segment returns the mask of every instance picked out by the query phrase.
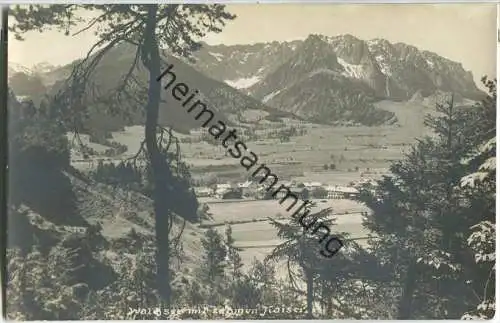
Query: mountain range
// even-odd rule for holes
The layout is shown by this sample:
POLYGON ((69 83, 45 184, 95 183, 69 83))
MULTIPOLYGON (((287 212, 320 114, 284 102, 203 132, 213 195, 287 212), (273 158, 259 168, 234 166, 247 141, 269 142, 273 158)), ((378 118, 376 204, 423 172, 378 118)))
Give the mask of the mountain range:
POLYGON ((8 70, 9 76, 11 76, 15 74, 20 72, 29 75, 44 74, 49 73, 61 67, 59 66, 55 66, 51 64, 46 62, 42 62, 34 65, 30 68, 26 67, 21 64, 9 62, 9 66, 8 70))
MULTIPOLYGON (((370 122, 372 110, 367 108, 370 102, 385 99, 398 101, 411 99, 417 92, 424 97, 450 92, 464 99, 477 100, 485 95, 476 87, 471 71, 465 71, 461 64, 450 60, 429 51, 420 50, 414 46, 401 43, 391 43, 385 39, 362 40, 347 34, 334 37, 311 35, 304 40, 227 46, 223 45, 212 46, 205 44, 196 55, 197 60, 195 67, 204 73, 235 87, 273 107, 298 114, 303 117, 329 121, 349 118, 353 118, 365 124, 370 122)), ((389 117, 381 113, 379 118, 389 117)))
MULTIPOLYGON (((194 53, 195 63, 163 53, 166 61, 174 63, 176 72, 191 88, 197 88, 213 109, 221 113, 221 118, 237 123, 245 123, 243 116, 245 110, 258 110, 272 120, 278 120, 282 117, 294 117, 314 122, 331 124, 348 123, 372 126, 397 122, 395 114, 376 107, 374 103, 381 100, 403 101, 429 97, 453 92, 458 100, 469 103, 481 99, 484 94, 476 86, 471 72, 465 71, 461 64, 438 55, 403 43, 391 43, 385 39, 362 40, 350 35, 331 37, 310 34, 305 40, 263 43, 247 45, 209 45, 204 43, 201 49, 194 53)), ((113 89, 127 71, 134 57, 135 49, 127 44, 114 49, 105 56, 93 77, 94 82, 107 89, 113 89)), ((187 129, 195 126, 177 102, 162 103, 160 118, 165 125, 177 126, 181 123, 187 123, 187 129)), ((60 67, 41 66, 40 70, 31 72, 41 78, 48 88, 56 89, 61 80, 69 75, 74 63, 60 67)), ((136 72, 141 80, 146 80, 144 69, 136 72)))
MULTIPOLYGON (((300 65, 304 72, 313 72, 315 68, 326 68, 321 73, 335 72, 346 78, 361 80, 375 90, 378 96, 401 100, 408 99, 419 90, 423 90, 423 96, 431 95, 435 90, 452 91, 473 98, 482 94, 475 85, 472 73, 463 69, 462 64, 449 60, 435 53, 402 43, 392 43, 383 39, 362 40, 347 34, 334 37, 311 35, 304 40, 285 42, 260 43, 251 45, 219 45, 211 46, 206 44, 194 55, 197 59, 196 68, 212 77, 240 89, 250 89, 249 93, 254 93, 256 84, 264 85, 279 68, 285 64, 300 65)), ((294 70, 294 79, 303 77, 294 70)))

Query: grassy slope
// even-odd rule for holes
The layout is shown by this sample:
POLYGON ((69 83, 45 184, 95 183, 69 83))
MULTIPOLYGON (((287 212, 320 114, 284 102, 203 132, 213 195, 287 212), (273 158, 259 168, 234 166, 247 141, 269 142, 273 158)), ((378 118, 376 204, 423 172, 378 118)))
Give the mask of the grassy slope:
MULTIPOLYGON (((211 110, 216 112, 216 118, 228 123, 247 109, 253 109, 267 112, 272 117, 278 117, 291 116, 291 114, 268 107, 257 100, 236 90, 224 83, 215 80, 202 74, 189 65, 174 57, 164 55, 165 63, 174 65, 172 69, 176 76, 176 83, 182 82, 189 86, 188 96, 196 89, 202 94, 195 97, 206 103, 211 110)), ((128 45, 121 45, 107 53, 103 58, 90 78, 91 81, 98 89, 101 96, 117 88, 122 81, 133 61, 136 49, 128 45)), ((90 119, 89 124, 90 128, 107 131, 114 131, 122 129, 125 125, 134 125, 143 124, 142 109, 145 104, 138 104, 125 100, 120 107, 120 113, 127 111, 132 112, 132 120, 128 121, 117 115, 110 115, 101 107, 90 107, 90 119)), ((173 98, 170 90, 163 90, 159 119, 161 125, 170 126, 178 131, 183 132, 199 127, 205 120, 195 121, 193 114, 187 113, 187 108, 182 106, 180 102, 173 98)), ((63 80, 69 76, 75 62, 42 76, 48 84, 54 83, 52 93, 56 92, 63 87, 63 80)), ((148 78, 145 68, 140 63, 138 70, 134 73, 144 86, 148 78)), ((165 86, 172 76, 166 76, 163 82, 165 86)), ((158 76, 162 72, 158 70, 158 76)))
MULTIPOLYGON (((80 213, 88 224, 102 224, 102 236, 105 240, 103 245, 108 245, 101 254, 113 263, 117 263, 122 257, 130 257, 134 254, 115 249, 112 245, 120 240, 128 241, 127 235, 132 228, 138 233, 150 239, 154 239, 154 222, 152 201, 141 194, 134 192, 126 192, 122 190, 116 190, 110 186, 99 184, 82 177, 66 174, 69 178, 77 196, 80 213)), ((66 225, 57 225, 40 216, 32 210, 27 212, 31 223, 32 232, 52 244, 65 238, 85 228, 66 225)), ((191 223, 186 221, 182 240, 187 264, 199 263, 200 249, 199 239, 201 230, 191 223)), ((183 222, 177 215, 174 223, 173 236, 178 235, 183 222)), ((15 226, 18 231, 19 226, 15 226)))

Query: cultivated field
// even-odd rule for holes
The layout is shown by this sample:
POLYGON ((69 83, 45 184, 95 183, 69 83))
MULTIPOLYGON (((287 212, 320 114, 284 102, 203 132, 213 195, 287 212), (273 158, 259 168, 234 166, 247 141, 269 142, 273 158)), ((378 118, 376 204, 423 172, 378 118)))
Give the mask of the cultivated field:
MULTIPOLYGON (((244 265, 251 265, 253 258, 263 260, 273 247, 283 242, 277 237, 276 230, 268 221, 258 221, 254 222, 251 220, 263 220, 267 218, 276 218, 280 213, 283 217, 280 221, 286 221, 291 214, 286 211, 286 207, 281 206, 277 200, 268 200, 264 201, 233 202, 223 203, 208 203, 212 215, 215 220, 203 222, 204 224, 211 223, 216 223, 221 224, 234 221, 242 221, 246 220, 251 222, 240 224, 231 224, 236 245, 244 250, 241 255, 244 265)), ((334 218, 336 218, 336 225, 331 227, 332 232, 345 232, 349 234, 349 237, 354 239, 367 237, 368 231, 363 228, 361 212, 370 210, 355 201, 343 200, 327 200, 323 203, 319 200, 312 200, 318 204, 312 211, 313 212, 329 207, 333 209, 334 218)), ((225 225, 214 227, 223 235, 225 231, 225 225)), ((358 241, 363 245, 365 241, 358 241)))
MULTIPOLYGON (((209 211, 215 220, 210 222, 222 224, 227 222, 259 220, 269 218, 276 218, 278 214, 287 218, 300 204, 298 203, 295 208, 288 213, 286 209, 290 203, 286 200, 281 206, 278 200, 257 200, 255 201, 250 201, 219 203, 214 203, 206 202, 209 206, 209 211)), ((327 200, 320 200, 312 199, 311 201, 315 202, 317 206, 313 208, 313 212, 325 208, 332 208, 334 214, 339 214, 369 211, 367 208, 354 201, 345 199, 327 200)))
MULTIPOLYGON (((377 127, 336 127, 324 125, 306 124, 307 134, 303 136, 292 137, 290 142, 281 142, 277 139, 263 139, 256 141, 247 141, 247 146, 259 156, 259 161, 267 164, 277 169, 287 162, 294 164, 286 166, 288 173, 293 169, 300 173, 306 173, 307 179, 317 173, 324 177, 323 164, 335 164, 338 171, 331 180, 341 177, 341 173, 348 173, 347 177, 359 178, 361 171, 369 170, 376 173, 385 170, 390 162, 399 159, 408 146, 424 134, 423 120, 426 113, 431 113, 433 110, 421 105, 406 103, 397 103, 384 101, 377 103, 380 107, 397 113, 400 125, 396 125, 377 127), (359 171, 355 172, 357 166, 359 171)), ((192 166, 192 171, 195 175, 200 171, 206 172, 205 166, 231 166, 240 165, 238 160, 225 155, 225 149, 220 145, 216 146, 203 142, 181 143, 182 156, 186 162, 192 166)), ((129 147, 127 155, 132 155, 138 150, 140 141, 143 136, 143 129, 139 126, 133 126, 122 132, 113 133, 113 140, 129 147)), ((245 169, 240 168, 242 178, 247 176, 245 169)), ((181 134, 177 134, 180 139, 188 136, 181 134)))
MULTIPOLYGON (((265 163, 274 169, 286 168, 283 175, 277 174, 284 179, 290 173, 303 175, 310 180, 317 174, 323 178, 327 176, 329 181, 336 183, 344 177, 359 179, 362 171, 377 176, 386 169, 390 162, 399 159, 408 146, 424 134, 423 121, 424 115, 433 111, 422 105, 384 101, 376 104, 385 109, 396 112, 400 124, 396 125, 377 127, 346 127, 309 124, 304 125, 307 131, 307 135, 290 138, 290 142, 281 142, 277 139, 263 139, 255 141, 246 141, 247 145, 259 158, 259 163, 265 163), (330 175, 322 169, 325 164, 335 164, 337 172, 330 175), (286 167, 282 166, 287 163, 286 167)), ((239 166, 242 179, 247 176, 246 170, 239 165, 239 160, 226 156, 224 147, 211 145, 205 142, 180 143, 182 158, 191 166, 191 171, 195 176, 205 174, 213 166, 221 177, 226 172, 217 168, 231 167, 228 171, 234 172, 239 166)), ((142 126, 127 127, 125 131, 115 132, 111 140, 127 146, 129 150, 116 158, 125 158, 134 155, 138 150, 142 139, 144 135, 142 126)), ((175 134, 179 139, 190 137, 183 134, 175 134)), ((100 151, 104 147, 97 147, 100 151)))
MULTIPOLYGON (((381 108, 395 112, 399 121, 398 125, 375 127, 346 127, 309 124, 302 125, 308 130, 305 135, 290 138, 290 142, 281 142, 277 139, 262 139, 255 141, 247 141, 247 146, 259 156, 259 163, 266 163, 281 180, 316 181, 327 184, 344 185, 362 178, 377 178, 386 173, 391 162, 400 159, 415 139, 424 135, 425 131, 423 124, 425 114, 434 112, 422 104, 408 103, 399 103, 383 101, 376 104, 381 108), (335 164, 335 169, 324 169, 325 165, 335 164)), ((275 230, 265 219, 269 217, 275 218, 280 214, 285 220, 290 214, 276 200, 211 203, 209 198, 199 200, 208 203, 214 220, 203 224, 222 224, 216 229, 224 233, 226 222, 249 221, 245 223, 232 225, 233 233, 237 245, 243 248, 242 257, 246 266, 250 265, 253 258, 263 259, 275 245, 280 243, 275 230)), ((250 174, 239 164, 239 160, 225 156, 225 149, 220 145, 216 146, 203 142, 184 143, 180 143, 182 159, 189 165, 194 178, 202 178, 208 175, 215 176, 222 182, 229 181, 243 181, 250 174)), ((366 237, 368 233, 362 226, 362 218, 360 212, 367 211, 363 206, 348 200, 327 200, 327 203, 318 203, 320 208, 332 207, 336 215, 338 224, 333 231, 341 231, 349 233, 352 238, 366 237)), ((114 157, 116 161, 132 156, 138 151, 143 135, 143 126, 134 126, 120 132, 115 132, 111 140, 127 146, 129 150, 122 155, 114 157)), ((73 163, 79 167, 94 167, 88 162, 73 163)), ((188 135, 177 134, 180 140, 188 135)), ((366 244, 365 240, 359 243, 366 244)))

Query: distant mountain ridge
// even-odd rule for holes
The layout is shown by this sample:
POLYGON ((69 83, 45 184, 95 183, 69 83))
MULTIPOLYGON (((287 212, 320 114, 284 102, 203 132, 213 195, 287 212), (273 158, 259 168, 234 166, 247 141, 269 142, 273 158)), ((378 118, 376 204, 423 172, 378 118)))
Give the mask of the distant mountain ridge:
POLYGON ((241 88, 248 88, 262 80, 292 57, 294 53, 301 52, 303 56, 310 55, 323 55, 325 51, 336 56, 338 63, 344 68, 341 72, 344 76, 363 80, 383 96, 390 99, 408 99, 419 90, 423 90, 423 95, 430 95, 436 90, 457 92, 465 97, 474 98, 482 93, 475 84, 472 73, 464 70, 461 63, 455 62, 427 50, 420 50, 414 46, 402 43, 391 43, 384 39, 374 39, 366 41, 348 34, 333 37, 313 34, 303 40, 297 40, 286 42, 278 42, 260 43, 249 45, 212 45, 204 44, 201 50, 194 55, 197 59, 196 68, 216 79, 228 83, 235 83, 242 79, 255 79, 254 83, 241 88), (386 86, 386 79, 389 79, 389 87, 386 86))
POLYGON ((34 65, 30 68, 18 63, 9 62, 9 66, 8 71, 9 77, 13 76, 16 73, 23 73, 29 76, 39 75, 52 72, 53 71, 59 68, 59 66, 55 66, 47 62, 42 62, 34 65))
POLYGON ((31 69, 28 68, 23 65, 11 62, 9 62, 8 67, 8 76, 11 77, 15 74, 18 73, 24 73, 28 75, 32 73, 31 69))
MULTIPOLYGON (((305 39, 286 42, 274 42, 249 45, 203 45, 201 49, 194 53, 195 63, 188 63, 186 59, 173 57, 165 52, 164 56, 168 62, 174 62, 176 71, 193 88, 198 88, 208 102, 227 119, 238 123, 246 109, 264 111, 272 120, 292 116, 318 123, 363 125, 372 126, 397 122, 395 114, 377 107, 373 104, 381 99, 397 101, 433 97, 451 92, 463 99, 478 100, 485 95, 476 86, 471 72, 465 71, 460 63, 454 62, 429 51, 422 51, 413 46, 380 39, 365 41, 350 35, 331 37, 320 35, 311 35, 305 39)), ((103 89, 110 89, 117 85, 132 61, 135 51, 134 47, 122 45, 114 49, 105 56, 93 78, 103 89)), ((197 126, 175 101, 161 106, 160 118, 165 125, 177 126, 186 124, 185 130, 197 126)), ((71 72, 74 63, 54 68, 46 64, 40 64, 38 71, 33 73, 40 77, 47 88, 57 88, 59 82, 71 72)), ((101 112, 96 111, 96 120, 104 120, 101 112)), ((139 78, 146 80, 145 73, 141 70, 139 78)), ((123 122, 118 120, 113 122, 120 126, 123 122)), ((139 122, 140 117, 133 122, 139 122)))
POLYGON ((206 44, 195 56, 197 60, 195 67, 202 72, 243 91, 271 106, 311 120, 327 122, 349 121, 369 125, 395 122, 392 114, 376 109, 371 103, 384 99, 399 101, 410 100, 417 92, 424 97, 451 92, 465 99, 478 100, 485 94, 476 87, 471 71, 465 71, 460 63, 454 62, 429 51, 420 50, 414 46, 401 43, 391 43, 385 39, 362 40, 348 34, 334 37, 319 35, 311 35, 304 40, 227 46, 223 45, 211 46, 206 44))
MULTIPOLYGON (((218 120, 225 120, 228 124, 245 123, 242 113, 246 110, 258 110, 265 113, 265 118, 272 120, 288 117, 294 117, 292 114, 272 108, 250 96, 237 90, 226 84, 211 78, 197 71, 191 66, 176 58, 165 53, 163 57, 168 64, 174 64, 172 71, 177 75, 177 82, 184 82, 192 89, 199 89, 198 97, 214 111, 218 120)), ((122 44, 112 49, 104 56, 91 76, 90 81, 99 88, 99 92, 103 94, 116 89, 121 82, 134 60, 135 49, 132 45, 122 44)), ((89 119, 84 126, 83 132, 107 132, 120 130, 125 126, 143 124, 144 120, 143 110, 145 103, 131 102, 123 102, 122 111, 130 114, 129 119, 116 114, 107 114, 104 106, 89 106, 89 119)), ((185 108, 169 94, 167 90, 162 90, 159 121, 162 126, 172 126, 176 131, 185 132, 191 129, 200 127, 204 120, 196 121, 191 114, 187 113, 185 108)), ((76 62, 37 75, 44 81, 50 93, 55 94, 64 85, 64 81, 70 74, 76 62)), ((145 87, 148 79, 145 68, 139 63, 134 75, 145 87)))

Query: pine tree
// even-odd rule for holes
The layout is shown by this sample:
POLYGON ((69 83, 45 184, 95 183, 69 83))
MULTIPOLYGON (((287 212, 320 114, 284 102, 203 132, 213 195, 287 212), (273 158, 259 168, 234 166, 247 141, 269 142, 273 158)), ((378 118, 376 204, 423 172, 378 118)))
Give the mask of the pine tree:
POLYGON ((200 240, 203 248, 202 262, 200 266, 198 276, 200 280, 208 290, 208 300, 211 305, 215 305, 221 302, 220 298, 225 276, 224 273, 226 266, 226 250, 222 236, 218 232, 211 228, 205 232, 205 236, 200 240))
POLYGON ((230 225, 227 225, 225 233, 226 235, 226 241, 225 241, 227 253, 228 267, 230 267, 232 280, 234 281, 241 277, 242 273, 241 274, 241 269, 243 266, 239 253, 241 249, 234 246, 235 239, 232 236, 232 229, 230 225))
MULTIPOLYGON (((496 214, 496 126, 496 80, 490 81, 483 77, 483 82, 489 90, 489 95, 477 108, 477 112, 471 126, 477 129, 474 135, 475 143, 479 143, 464 161, 470 173, 462 178, 461 185, 465 198, 464 207, 473 212, 480 215, 478 222, 470 227, 470 234, 467 238, 467 242, 472 251, 476 265, 469 272, 466 283, 473 290, 479 304, 475 309, 468 311, 463 318, 476 319, 491 319, 495 313, 495 266, 496 254, 495 250, 496 214)), ((477 215, 470 214, 473 218, 477 219, 477 215)))
MULTIPOLYGON (((271 222, 278 231, 277 236, 286 241, 278 245, 265 260, 286 260, 288 269, 290 283, 297 289, 296 279, 304 280, 306 287, 307 318, 313 318, 313 307, 316 281, 320 279, 320 274, 324 269, 332 266, 336 255, 332 258, 327 258, 321 255, 319 251, 321 247, 320 242, 321 237, 314 233, 312 228, 317 224, 326 221, 329 227, 335 226, 335 221, 328 218, 332 212, 331 208, 324 209, 314 214, 309 214, 310 208, 314 205, 306 204, 305 211, 301 214, 296 216, 292 216, 289 223, 283 223, 270 219, 271 222), (300 268, 300 275, 295 272, 295 267, 300 268)), ((343 233, 329 232, 344 241, 346 240, 347 234, 343 233)))
POLYGON ((10 104, 10 108, 13 112, 10 119, 9 136, 9 164, 11 165, 9 183, 10 190, 9 195, 9 205, 18 206, 23 203, 35 210, 43 216, 58 223, 81 223, 77 213, 76 198, 69 180, 63 173, 69 169, 70 163, 70 154, 68 142, 64 130, 31 102, 19 104, 12 96, 10 104))
POLYGON ((433 130, 435 136, 419 140, 401 162, 394 163, 391 167, 391 175, 379 181, 375 193, 363 192, 360 199, 375 212, 366 221, 366 227, 374 232, 377 237, 371 239, 370 244, 379 258, 391 271, 394 281, 398 283, 402 291, 398 306, 398 319, 405 319, 421 317, 446 318, 457 318, 472 299, 465 286, 456 281, 464 281, 464 266, 468 265, 470 254, 466 247, 465 236, 471 225, 477 221, 477 215, 473 215, 463 207, 463 193, 456 188, 465 172, 465 168, 461 161, 474 142, 467 135, 466 112, 456 109, 452 98, 444 104, 437 104, 437 110, 441 115, 426 120, 427 125, 433 130))
POLYGON ((262 261, 254 260, 248 274, 249 278, 255 283, 259 293, 259 301, 261 305, 274 304, 278 302, 278 299, 276 293, 277 292, 273 286, 276 286, 276 270, 275 266, 273 262, 269 260, 262 261))
POLYGON ((162 140, 158 141, 157 133, 162 84, 156 79, 161 72, 162 66, 161 47, 166 46, 172 54, 191 58, 191 53, 202 45, 196 40, 211 32, 219 33, 225 22, 236 17, 225 11, 224 5, 214 4, 162 4, 133 5, 121 4, 99 5, 88 4, 78 5, 65 5, 33 5, 26 7, 16 6, 10 9, 9 13, 14 19, 14 23, 9 27, 17 39, 22 39, 22 34, 31 30, 45 30, 55 26, 69 35, 76 22, 83 19, 77 15, 84 10, 93 11, 99 14, 95 18, 90 20, 85 30, 95 25, 100 27, 96 34, 98 39, 85 58, 76 64, 68 82, 70 86, 65 88, 57 97, 57 101, 67 108, 64 119, 69 129, 83 129, 82 123, 87 116, 89 105, 93 108, 107 106, 112 112, 127 115, 123 110, 126 105, 145 106, 145 151, 153 173, 153 196, 155 216, 157 287, 168 309, 171 303, 171 292, 170 261, 171 255, 169 235, 173 225, 172 207, 176 205, 175 188, 171 186, 172 172, 165 157, 161 152, 162 140), (90 76, 94 73, 102 58, 111 50, 122 44, 132 45, 136 48, 135 58, 122 82, 106 93, 92 97, 91 93, 103 93, 96 90, 96 84, 92 84, 90 76), (135 76, 139 61, 147 71, 147 86, 140 85, 135 76))
POLYGON ((9 318, 22 318, 28 320, 70 320, 79 318, 80 300, 78 290, 88 288, 84 283, 74 283, 74 273, 78 268, 73 266, 72 259, 75 253, 71 250, 58 245, 46 254, 35 248, 26 255, 20 255, 16 249, 9 250, 9 262, 8 266, 9 278, 7 283, 8 297, 9 318), (53 278, 57 275, 57 279, 53 278))

